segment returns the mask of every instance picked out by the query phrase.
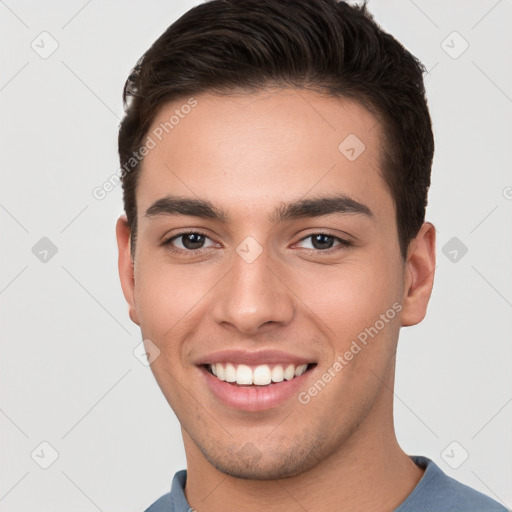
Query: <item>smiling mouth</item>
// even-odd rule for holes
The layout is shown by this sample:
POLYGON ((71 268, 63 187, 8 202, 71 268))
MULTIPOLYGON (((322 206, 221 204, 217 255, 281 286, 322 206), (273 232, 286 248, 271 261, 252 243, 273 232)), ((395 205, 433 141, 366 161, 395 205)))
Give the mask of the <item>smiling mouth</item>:
POLYGON ((239 386, 266 386, 292 380, 302 375, 317 365, 314 363, 295 365, 290 363, 274 364, 265 364, 254 366, 226 362, 204 365, 207 371, 222 381, 239 386))

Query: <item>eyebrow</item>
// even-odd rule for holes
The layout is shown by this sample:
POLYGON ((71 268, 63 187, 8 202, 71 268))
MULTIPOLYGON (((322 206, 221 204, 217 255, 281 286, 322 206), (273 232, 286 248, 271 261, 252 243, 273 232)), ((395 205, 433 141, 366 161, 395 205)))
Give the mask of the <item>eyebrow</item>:
MULTIPOLYGON (((319 217, 332 214, 358 214, 373 218, 373 213, 369 207, 343 194, 338 194, 308 199, 301 199, 293 202, 283 203, 269 215, 269 221, 274 224, 293 219, 319 217)), ((224 209, 214 205, 208 200, 189 198, 169 195, 156 201, 145 211, 145 216, 149 218, 160 216, 186 215, 215 220, 225 223, 230 222, 230 217, 224 209)))

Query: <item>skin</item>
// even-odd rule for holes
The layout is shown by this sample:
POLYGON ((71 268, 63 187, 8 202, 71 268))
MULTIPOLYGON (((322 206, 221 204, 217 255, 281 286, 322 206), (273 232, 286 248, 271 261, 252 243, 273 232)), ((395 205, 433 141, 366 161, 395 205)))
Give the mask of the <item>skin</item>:
MULTIPOLYGON (((197 105, 144 159, 137 191, 138 231, 134 262, 130 257, 130 231, 124 215, 117 222, 120 278, 132 321, 140 326, 143 336, 159 347, 160 355, 150 366, 161 389, 181 423, 188 468, 186 495, 190 505, 199 511, 241 510, 392 511, 406 498, 424 474, 399 447, 393 427, 393 392, 396 349, 400 327, 418 324, 424 317, 432 288, 435 263, 435 228, 426 222, 410 245, 405 262, 400 253, 394 203, 380 173, 384 138, 376 118, 357 102, 291 89, 269 89, 262 92, 220 96, 205 94, 196 96, 197 105), (225 348, 257 349, 274 348, 307 357, 318 364, 308 373, 303 389, 307 391, 366 328, 373 325, 394 304, 401 304, 402 310, 305 406, 294 397, 280 406, 260 412, 242 411, 226 406, 208 389, 195 362, 200 356, 225 348), (327 196, 342 193, 367 206, 373 214, 339 213, 272 223, 268 217, 284 202, 327 196), (208 200, 229 214, 228 222, 185 215, 144 215, 153 202, 169 194, 208 200), (174 253, 160 243, 174 235, 196 229, 207 234, 206 248, 186 253, 182 238, 174 242, 174 253), (352 246, 336 245, 331 255, 315 247, 308 237, 322 231, 352 242, 352 246), (355 134, 367 147, 355 161, 349 161, 337 148, 349 134, 355 134), (235 250, 250 235, 262 247, 262 254, 249 265, 235 250)), ((149 132, 167 119, 185 100, 164 105, 149 132)))

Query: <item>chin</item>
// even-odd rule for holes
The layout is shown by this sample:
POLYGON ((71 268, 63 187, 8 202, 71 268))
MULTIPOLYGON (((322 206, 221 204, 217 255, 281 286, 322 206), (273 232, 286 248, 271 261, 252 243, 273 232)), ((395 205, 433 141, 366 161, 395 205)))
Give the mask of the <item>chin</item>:
POLYGON ((310 451, 304 445, 299 448, 288 447, 266 452, 257 448, 253 443, 247 442, 240 448, 233 446, 221 452, 218 447, 212 451, 201 450, 206 459, 218 470, 225 474, 238 479, 255 480, 275 480, 293 477, 311 469, 320 462, 317 453, 318 447, 311 447, 310 451))
POLYGON ((221 472, 234 478, 249 480, 258 480, 262 481, 283 479, 293 477, 305 471, 305 465, 299 461, 291 464, 288 462, 280 461, 276 463, 257 463, 253 465, 243 463, 239 461, 234 461, 226 460, 218 461, 210 460, 210 463, 221 472))

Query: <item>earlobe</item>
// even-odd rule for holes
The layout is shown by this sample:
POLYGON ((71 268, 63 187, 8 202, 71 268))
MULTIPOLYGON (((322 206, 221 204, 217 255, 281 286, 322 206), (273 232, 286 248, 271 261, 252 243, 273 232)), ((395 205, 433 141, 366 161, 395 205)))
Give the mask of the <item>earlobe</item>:
POLYGON ((134 278, 134 271, 130 248, 130 236, 131 234, 126 215, 121 215, 117 221, 116 228, 116 235, 118 247, 118 269, 123 293, 129 307, 129 315, 131 320, 138 325, 140 325, 135 305, 134 294, 135 283, 134 278))
POLYGON ((433 285, 436 260, 435 249, 436 234, 434 225, 426 221, 422 226, 416 237, 410 243, 405 266, 403 305, 401 317, 401 326, 409 326, 417 324, 422 321, 425 316, 433 285))

